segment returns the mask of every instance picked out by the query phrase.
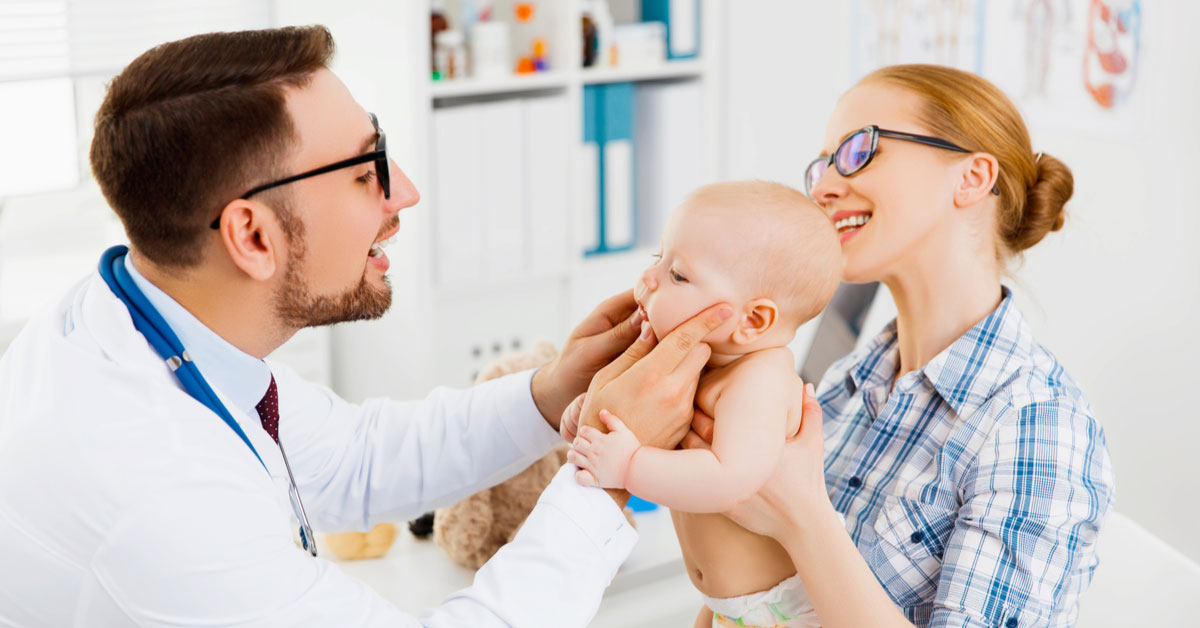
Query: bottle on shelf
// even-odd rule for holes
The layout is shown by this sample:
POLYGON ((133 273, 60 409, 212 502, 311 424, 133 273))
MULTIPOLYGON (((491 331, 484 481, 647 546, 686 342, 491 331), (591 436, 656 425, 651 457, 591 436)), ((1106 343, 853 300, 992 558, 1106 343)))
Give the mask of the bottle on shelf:
POLYGON ((582 66, 587 67, 610 67, 614 65, 615 59, 612 41, 613 18, 606 0, 584 0, 581 10, 581 17, 583 48, 582 66))
POLYGON ((434 69, 435 75, 442 80, 451 80, 466 77, 467 56, 464 37, 462 31, 452 29, 448 29, 438 33, 435 38, 434 69))
POLYGON ((596 26, 592 11, 591 2, 585 2, 581 11, 582 47, 582 53, 581 58, 583 67, 590 67, 595 64, 597 53, 597 39, 596 26))
POLYGON ((510 58, 510 41, 509 24, 495 20, 477 21, 470 29, 470 51, 472 62, 472 75, 481 78, 494 78, 507 76, 512 73, 510 58))
POLYGON ((441 77, 437 67, 436 47, 437 37, 439 33, 449 29, 449 24, 445 14, 443 0, 431 0, 431 9, 430 58, 432 77, 433 80, 439 80, 441 77))

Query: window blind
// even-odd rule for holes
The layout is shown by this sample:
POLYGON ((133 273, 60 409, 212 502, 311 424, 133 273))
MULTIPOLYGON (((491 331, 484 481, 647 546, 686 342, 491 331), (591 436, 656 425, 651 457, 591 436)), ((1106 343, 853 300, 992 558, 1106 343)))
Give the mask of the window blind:
POLYGON ((271 3, 266 0, 39 0, 0 0, 0 82, 115 74, 138 55, 157 44, 204 32, 265 28, 271 24, 271 3))

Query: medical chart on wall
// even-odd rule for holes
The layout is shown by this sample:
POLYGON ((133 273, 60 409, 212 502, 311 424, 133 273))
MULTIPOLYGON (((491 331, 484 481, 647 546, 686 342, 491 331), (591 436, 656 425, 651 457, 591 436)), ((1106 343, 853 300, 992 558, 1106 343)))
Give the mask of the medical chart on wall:
POLYGON ((978 73, 982 70, 984 46, 984 30, 987 4, 986 0, 854 0, 851 45, 851 59, 854 80, 881 66, 903 63, 930 63, 950 66, 978 73))
POLYGON ((989 14, 989 33, 995 36, 987 50, 983 75, 997 83, 1017 102, 1031 125, 1065 127, 1101 134, 1126 134, 1134 131, 1140 118, 1139 77, 1142 53, 1143 22, 1141 0, 1015 0, 989 14))
POLYGON ((996 83, 1017 103, 1030 126, 1070 128, 1100 135, 1126 135, 1136 132, 1145 104, 1139 89, 1144 33, 1142 0, 1003 0, 989 3, 985 0, 854 0, 849 50, 854 80, 881 66, 898 63, 936 63, 974 72, 996 83))

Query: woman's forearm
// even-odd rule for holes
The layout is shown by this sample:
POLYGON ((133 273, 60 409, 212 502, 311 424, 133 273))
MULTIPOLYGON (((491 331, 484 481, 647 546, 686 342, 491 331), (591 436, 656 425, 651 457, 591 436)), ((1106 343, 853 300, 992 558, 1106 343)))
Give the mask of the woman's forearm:
POLYGON ((803 526, 792 526, 785 538, 778 539, 788 552, 825 628, 896 627, 913 628, 880 584, 860 553, 831 505, 826 505, 817 512, 806 513, 803 526))

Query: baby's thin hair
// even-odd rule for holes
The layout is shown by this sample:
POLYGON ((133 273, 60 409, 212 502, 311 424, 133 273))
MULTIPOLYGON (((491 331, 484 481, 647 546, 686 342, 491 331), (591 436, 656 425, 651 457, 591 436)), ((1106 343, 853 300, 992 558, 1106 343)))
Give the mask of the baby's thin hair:
POLYGON ((834 228, 822 210, 800 191, 781 183, 759 180, 714 183, 697 189, 685 202, 685 206, 741 213, 755 224, 750 240, 739 244, 754 248, 759 254, 744 256, 739 269, 751 283, 751 289, 777 301, 784 322, 797 327, 819 313, 828 302, 840 281, 842 266, 841 250, 834 228))

